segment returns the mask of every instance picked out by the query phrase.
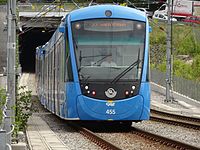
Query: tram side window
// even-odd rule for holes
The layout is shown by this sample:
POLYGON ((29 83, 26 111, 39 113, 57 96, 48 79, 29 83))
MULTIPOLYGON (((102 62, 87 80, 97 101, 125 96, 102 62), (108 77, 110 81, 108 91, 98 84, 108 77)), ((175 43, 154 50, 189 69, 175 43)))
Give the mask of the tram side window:
POLYGON ((148 58, 147 70, 146 81, 149 82, 150 80, 150 67, 149 60, 148 58))
POLYGON ((65 60, 66 63, 65 64, 65 82, 72 81, 73 81, 72 67, 71 60, 70 52, 69 45, 68 32, 66 29, 66 44, 65 42, 66 46, 65 57, 66 55, 65 60))
POLYGON ((63 84, 64 80, 64 76, 65 72, 64 70, 65 66, 64 61, 65 63, 64 52, 64 43, 63 45, 64 41, 64 37, 62 36, 60 43, 59 47, 60 45, 60 56, 61 60, 60 65, 61 65, 60 70, 61 74, 60 75, 60 79, 62 82, 63 84))

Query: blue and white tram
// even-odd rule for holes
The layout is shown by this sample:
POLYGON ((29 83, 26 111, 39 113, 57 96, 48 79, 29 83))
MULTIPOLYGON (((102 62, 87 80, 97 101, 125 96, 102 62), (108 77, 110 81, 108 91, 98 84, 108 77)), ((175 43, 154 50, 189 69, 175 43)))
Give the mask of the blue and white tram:
POLYGON ((148 120, 150 115, 150 95, 149 72, 149 24, 145 13, 135 9, 127 7, 112 5, 98 5, 79 9, 71 12, 64 19, 47 44, 39 48, 40 55, 36 54, 36 75, 38 83, 37 86, 39 97, 43 105, 52 112, 64 119, 71 120, 79 120, 126 121, 137 121, 148 120), (107 65, 103 62, 107 60, 107 65))

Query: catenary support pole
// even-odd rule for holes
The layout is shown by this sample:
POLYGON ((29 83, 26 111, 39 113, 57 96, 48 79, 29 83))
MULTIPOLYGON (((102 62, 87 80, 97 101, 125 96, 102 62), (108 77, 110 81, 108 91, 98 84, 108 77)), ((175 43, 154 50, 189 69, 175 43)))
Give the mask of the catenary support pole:
MULTIPOLYGON (((11 124, 13 124, 15 120, 14 121, 15 112, 13 108, 14 105, 15 107, 15 97, 16 77, 15 73, 16 49, 16 0, 8 0, 7 3, 7 26, 8 24, 7 31, 7 86, 8 102, 6 115, 11 118, 7 121, 6 125, 8 128, 6 132, 10 132, 11 130, 11 124)), ((9 134, 6 141, 10 146, 11 142, 11 134, 9 134)))
POLYGON ((167 27, 167 39, 166 43, 167 41, 166 52, 166 97, 165 102, 167 102, 171 101, 170 95, 171 81, 171 18, 170 20, 171 16, 171 0, 168 0, 168 11, 167 16, 168 14, 167 27))

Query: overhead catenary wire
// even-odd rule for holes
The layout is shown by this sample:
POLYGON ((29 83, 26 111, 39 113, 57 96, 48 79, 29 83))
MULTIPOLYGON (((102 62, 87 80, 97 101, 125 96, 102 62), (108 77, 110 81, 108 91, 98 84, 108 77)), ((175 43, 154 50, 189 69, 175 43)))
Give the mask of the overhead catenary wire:
MULTIPOLYGON (((28 23, 30 24, 32 20, 36 18, 36 20, 32 23, 37 23, 39 20, 41 18, 46 14, 52 10, 54 9, 54 7, 50 9, 45 12, 43 12, 42 8, 41 11, 29 20, 27 24, 26 22, 26 26, 28 23), (42 13, 44 14, 41 14, 42 13), (38 16, 39 15, 41 16, 38 16)), ((26 29, 25 30, 18 34, 16 35, 20 35, 25 33, 33 29, 35 27, 31 27, 26 29)), ((75 6, 72 10, 76 9, 77 7, 80 8, 78 5, 79 4, 77 4, 72 0, 73 1, 75 6)), ((53 2, 49 5, 49 7, 53 4, 57 2, 55 1, 53 2)), ((62 3, 57 3, 57 5, 56 6, 62 5, 60 4, 62 3)))
MULTIPOLYGON (((40 12, 30 19, 26 24, 26 25, 30 24, 32 20, 36 18, 36 20, 32 23, 37 23, 39 20, 41 18, 46 14, 52 10, 54 9, 54 7, 48 10, 45 11, 47 12, 43 12, 42 8, 40 11, 40 12)), ((165 29, 157 23, 154 21, 152 20, 154 19, 149 18, 149 21, 154 25, 158 27, 159 27, 160 30, 166 33, 167 33, 166 29, 165 29)), ((33 29, 35 27, 30 27, 32 28, 26 28, 25 30, 18 34, 19 35, 23 34, 33 29)), ((73 1, 75 0, 72 0, 72 1, 76 7, 74 9, 77 7, 80 8, 80 6, 75 2, 73 1)), ((49 6, 49 7, 55 3, 57 2, 55 1, 53 1, 49 6)), ((192 30, 190 32, 186 34, 187 35, 183 37, 186 38, 192 30)), ((91 5, 93 2, 93 0, 90 0, 92 1, 88 4, 91 5)), ((56 6, 60 5, 59 2, 56 6)), ((129 4, 130 2, 131 4, 131 2, 127 0, 129 4)), ((135 8, 137 9, 136 5, 135 8)))
MULTIPOLYGON (((31 22, 32 20, 41 16, 40 14, 43 12, 44 12, 43 9, 41 8, 41 10, 33 17, 30 20, 28 20, 28 23, 31 22), (40 15, 40 16, 39 16, 40 15)), ((54 4, 55 3, 55 1, 49 4, 49 6, 47 8, 53 5, 52 4, 54 4)), ((53 8, 53 9, 55 9, 53 8)))
POLYGON ((75 2, 73 1, 75 0, 71 0, 76 7, 79 8, 81 7, 75 2))
MULTIPOLYGON (((36 18, 36 20, 32 23, 37 23, 39 20, 41 18, 46 14, 56 8, 54 7, 50 9, 45 11, 45 13, 41 8, 41 11, 39 12, 33 17, 28 21, 29 22, 25 24, 27 25, 30 24, 32 20, 36 18), (41 16, 38 16, 39 15, 41 16)), ((30 27, 32 28, 26 28, 25 30, 18 34, 16 35, 20 35, 25 33, 33 29, 35 27, 30 27)), ((48 6, 50 7, 55 1, 48 6)), ((59 5, 61 4, 57 4, 56 7, 59 5)))
POLYGON ((94 0, 91 0, 91 1, 88 6, 91 6, 94 0))
MULTIPOLYGON (((26 25, 30 24, 32 20, 36 18, 36 20, 32 23, 37 23, 38 22, 41 17, 42 19, 42 15, 43 16, 55 8, 54 6, 53 8, 52 8, 48 10, 45 11, 47 12, 43 12, 42 8, 39 13, 38 11, 38 14, 37 14, 28 21, 28 23, 26 23, 26 25)), ((26 28, 25 30, 18 34, 19 35, 23 34, 33 29, 35 27, 30 27, 32 28, 26 28)), ((73 10, 72 8, 73 11, 76 7, 79 8, 81 7, 75 2, 73 1, 75 0, 72 0, 72 3, 76 6, 73 10)), ((128 3, 133 6, 133 7, 137 9, 137 7, 132 3, 128 0, 126 0, 127 2, 128 3)), ((56 1, 53 1, 50 5, 49 3, 49 7, 56 3, 56 1)), ((92 1, 88 4, 91 5, 92 5, 93 1, 94 0, 90 0, 92 1)), ((161 27, 160 28, 161 30, 165 30, 161 27)), ((59 2, 56 6, 60 5, 60 4, 59 2)))
MULTIPOLYGON (((33 17, 35 18, 37 19, 32 23, 37 23, 39 20, 41 18, 46 14, 52 10, 47 10, 49 11, 45 12, 39 16, 37 17, 33 17)), ((29 31, 35 27, 30 27, 32 28, 26 28, 25 30, 18 34, 18 35, 23 34, 29 31)), ((28 25, 27 23, 26 25, 28 25)), ((33 19, 32 18, 32 20, 33 20, 33 19)), ((30 21, 30 23, 31 23, 31 22, 30 21)))

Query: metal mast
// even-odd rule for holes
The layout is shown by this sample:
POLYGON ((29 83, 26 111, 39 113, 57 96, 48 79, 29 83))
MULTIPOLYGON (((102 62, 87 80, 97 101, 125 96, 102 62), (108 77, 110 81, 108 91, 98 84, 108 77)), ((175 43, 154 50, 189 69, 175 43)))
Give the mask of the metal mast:
POLYGON ((172 33, 171 28, 171 8, 170 10, 171 4, 171 0, 168 0, 167 7, 168 5, 168 11, 167 16, 168 14, 167 27, 167 39, 166 54, 166 97, 165 101, 167 102, 171 101, 170 93, 171 87, 171 31, 172 33))
MULTIPOLYGON (((13 107, 14 105, 15 107, 15 96, 16 78, 15 74, 16 56, 16 0, 8 0, 7 3, 7 26, 8 24, 7 33, 7 90, 8 98, 7 96, 8 102, 7 111, 6 115, 9 117, 9 121, 6 124, 6 131, 9 132, 11 131, 11 124, 13 124, 15 119, 14 120, 15 115, 15 111, 13 107)), ((7 141, 10 145, 11 141, 11 135, 9 135, 7 141)))

